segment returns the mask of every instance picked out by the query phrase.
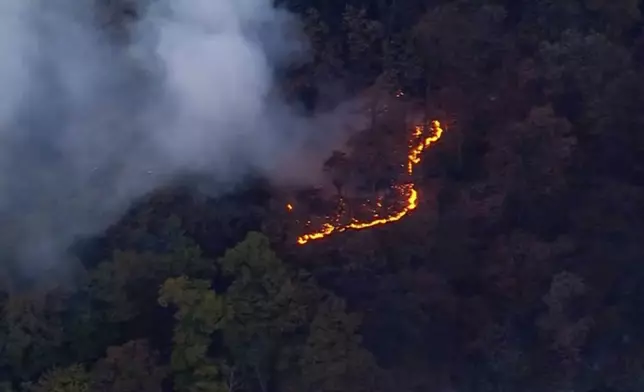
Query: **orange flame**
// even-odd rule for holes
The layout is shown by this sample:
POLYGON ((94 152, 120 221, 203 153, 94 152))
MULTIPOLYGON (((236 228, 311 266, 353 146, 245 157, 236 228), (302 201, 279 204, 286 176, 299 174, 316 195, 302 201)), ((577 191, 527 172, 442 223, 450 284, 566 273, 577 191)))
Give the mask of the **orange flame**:
MULTIPOLYGON (((414 167, 421 162, 422 153, 428 149, 432 144, 440 139, 443 133, 440 121, 435 120, 431 122, 431 131, 429 136, 423 137, 423 134, 426 127, 418 125, 414 127, 407 162, 407 175, 410 177, 408 182, 394 186, 404 204, 399 210, 395 211, 384 217, 378 217, 378 213, 374 210, 374 215, 372 220, 366 221, 360 221, 354 218, 349 224, 341 224, 339 216, 328 218, 329 222, 324 223, 320 229, 314 232, 302 235, 297 238, 297 243, 303 245, 311 241, 321 239, 335 233, 343 232, 349 230, 359 230, 381 225, 397 221, 401 219, 418 206, 418 192, 415 188, 411 177, 414 167)), ((287 204, 287 210, 292 211, 294 206, 287 204)), ((382 203, 378 199, 377 206, 382 208, 382 203)))

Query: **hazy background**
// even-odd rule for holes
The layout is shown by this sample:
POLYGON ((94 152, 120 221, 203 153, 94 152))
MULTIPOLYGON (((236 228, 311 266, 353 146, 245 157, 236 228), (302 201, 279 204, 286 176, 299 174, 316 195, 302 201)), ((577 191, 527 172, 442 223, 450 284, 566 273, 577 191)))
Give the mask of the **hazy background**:
POLYGON ((307 44, 300 33, 298 22, 287 12, 273 8, 271 0, 208 0, 156 1, 141 11, 142 17, 129 28, 128 40, 113 41, 97 23, 96 11, 90 2, 67 0, 5 0, 0 3, 0 187, 0 252, 5 260, 17 260, 21 267, 48 266, 58 262, 75 237, 98 231, 119 217, 133 200, 185 173, 207 174, 220 185, 216 190, 223 192, 250 173, 268 176, 273 181, 286 182, 316 180, 314 169, 331 148, 341 141, 346 128, 342 125, 355 114, 353 102, 341 105, 333 112, 308 118, 282 100, 274 85, 274 69, 307 60, 307 44))

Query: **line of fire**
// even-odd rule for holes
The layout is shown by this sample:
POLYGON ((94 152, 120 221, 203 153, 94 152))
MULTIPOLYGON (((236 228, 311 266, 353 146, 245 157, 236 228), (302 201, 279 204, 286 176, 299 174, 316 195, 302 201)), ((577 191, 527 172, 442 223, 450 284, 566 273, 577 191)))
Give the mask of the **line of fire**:
MULTIPOLYGON (((337 196, 337 204, 332 214, 316 218, 314 223, 313 219, 309 219, 302 223, 297 221, 301 226, 302 233, 295 239, 300 246, 332 235, 350 230, 361 230, 383 225, 398 221, 405 217, 418 206, 418 191, 414 182, 414 170, 421 161, 425 153, 440 139, 444 132, 444 125, 438 120, 431 120, 412 126, 408 138, 408 148, 405 162, 400 163, 400 172, 396 177, 396 182, 387 185, 386 193, 372 197, 366 197, 356 208, 354 200, 352 208, 342 195, 337 196)), ((295 202, 288 202, 285 207, 288 212, 294 214, 298 208, 295 202)), ((403 95, 400 91, 396 96, 400 97, 403 95)))

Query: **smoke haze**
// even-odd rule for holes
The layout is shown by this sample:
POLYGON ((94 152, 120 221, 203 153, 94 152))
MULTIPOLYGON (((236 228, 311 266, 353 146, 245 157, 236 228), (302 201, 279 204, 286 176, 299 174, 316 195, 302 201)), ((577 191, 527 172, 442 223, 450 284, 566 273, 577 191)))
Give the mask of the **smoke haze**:
MULTIPOLYGON (((187 172, 209 175, 219 183, 231 185, 249 173, 260 173, 278 181, 303 181, 310 173, 306 166, 291 164, 300 157, 323 157, 341 135, 343 114, 333 113, 311 119, 298 115, 274 90, 273 69, 306 59, 306 44, 298 32, 297 21, 285 11, 274 8, 270 0, 158 0, 149 5, 129 31, 127 43, 115 44, 97 24, 96 11, 90 3, 71 0, 3 0, 0 4, 0 184, 0 252, 8 253, 30 268, 55 263, 78 235, 94 233, 117 219, 135 199, 187 172)), ((338 110, 347 115, 351 105, 338 110)))

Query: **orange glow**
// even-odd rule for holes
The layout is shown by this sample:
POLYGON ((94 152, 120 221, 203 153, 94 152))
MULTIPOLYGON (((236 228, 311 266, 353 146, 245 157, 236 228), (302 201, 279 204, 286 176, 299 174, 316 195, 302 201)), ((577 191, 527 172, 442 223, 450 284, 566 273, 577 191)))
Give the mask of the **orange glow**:
MULTIPOLYGON (((434 142, 438 141, 444 132, 439 121, 433 120, 430 127, 418 125, 413 128, 407 162, 407 181, 393 186, 393 190, 399 195, 400 205, 383 215, 377 210, 382 210, 383 203, 379 197, 376 203, 377 208, 372 208, 373 214, 371 220, 361 221, 354 218, 348 223, 341 223, 340 213, 333 217, 328 217, 327 222, 323 223, 321 228, 313 232, 299 236, 296 240, 298 244, 303 245, 311 241, 324 238, 334 233, 338 233, 350 230, 359 230, 394 222, 401 219, 418 206, 418 192, 415 188, 412 176, 414 167, 421 162, 422 155, 434 142), (424 136, 425 128, 430 128, 429 136, 424 136)), ((294 206, 287 204, 287 210, 292 211, 294 206)), ((340 205, 344 206, 344 200, 340 200, 340 205)))

